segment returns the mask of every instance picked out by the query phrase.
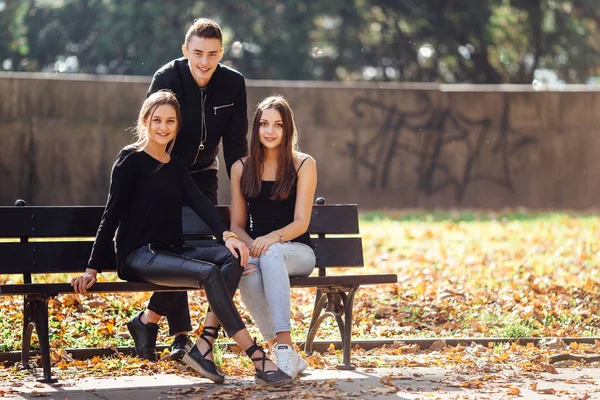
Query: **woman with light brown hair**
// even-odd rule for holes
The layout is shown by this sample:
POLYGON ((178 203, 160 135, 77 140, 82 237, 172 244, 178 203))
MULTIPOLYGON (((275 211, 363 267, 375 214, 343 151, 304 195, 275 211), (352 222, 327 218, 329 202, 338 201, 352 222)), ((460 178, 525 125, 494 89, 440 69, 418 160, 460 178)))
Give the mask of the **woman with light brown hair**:
MULTIPOLYGON (((75 293, 84 293, 96 283, 96 276, 109 261, 114 236, 119 277, 125 280, 147 282, 164 286, 204 288, 211 310, 226 332, 246 353, 254 362, 256 382, 275 386, 288 383, 292 380, 265 356, 265 352, 253 342, 231 298, 248 257, 247 246, 229 231, 212 202, 198 189, 185 166, 169 153, 176 139, 181 119, 180 107, 174 94, 169 91, 160 91, 151 95, 144 101, 139 115, 137 129, 138 140, 120 151, 113 166, 108 199, 85 273, 71 281, 75 293), (184 203, 190 206, 209 227, 222 246, 193 247, 185 246, 182 232, 181 211, 184 203), (230 270, 226 280, 224 269, 230 270)), ((159 320, 176 306, 176 298, 155 292, 147 308, 127 324, 134 339, 137 353, 143 358, 156 359, 156 339, 159 320)), ((203 341, 199 339, 195 346, 184 356, 183 361, 205 377, 220 384, 225 380, 214 363, 198 349, 203 341)))

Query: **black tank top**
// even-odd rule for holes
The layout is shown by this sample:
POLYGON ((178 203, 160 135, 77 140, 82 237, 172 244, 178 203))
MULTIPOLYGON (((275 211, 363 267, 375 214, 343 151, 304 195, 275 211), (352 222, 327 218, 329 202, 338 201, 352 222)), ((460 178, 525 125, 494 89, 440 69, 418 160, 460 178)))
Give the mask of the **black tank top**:
MULTIPOLYGON (((280 229, 293 222, 297 191, 296 180, 287 199, 283 200, 274 200, 270 199, 275 183, 275 181, 265 181, 263 180, 261 184, 261 191, 257 197, 247 199, 247 221, 248 233, 253 239, 270 233, 276 230, 280 229)), ((293 242, 298 242, 306 244, 310 246, 311 242, 309 232, 304 232, 303 234, 291 240, 293 242)), ((306 157, 298 168, 298 171, 306 159, 306 157)))

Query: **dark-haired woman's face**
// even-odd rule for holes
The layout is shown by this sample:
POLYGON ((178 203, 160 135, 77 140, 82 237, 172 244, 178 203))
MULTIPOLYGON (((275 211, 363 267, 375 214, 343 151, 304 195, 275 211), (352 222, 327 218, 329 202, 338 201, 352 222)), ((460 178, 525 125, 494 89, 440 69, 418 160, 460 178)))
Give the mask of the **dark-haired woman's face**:
POLYGON ((148 138, 150 143, 157 144, 163 146, 167 145, 170 141, 174 139, 177 131, 177 117, 176 110, 170 105, 164 104, 157 107, 153 114, 150 121, 146 121, 146 125, 148 132, 148 138))
POLYGON ((282 118, 280 112, 272 108, 268 108, 262 112, 259 127, 259 136, 260 142, 266 149, 274 149, 280 146, 282 142, 284 133, 282 118))

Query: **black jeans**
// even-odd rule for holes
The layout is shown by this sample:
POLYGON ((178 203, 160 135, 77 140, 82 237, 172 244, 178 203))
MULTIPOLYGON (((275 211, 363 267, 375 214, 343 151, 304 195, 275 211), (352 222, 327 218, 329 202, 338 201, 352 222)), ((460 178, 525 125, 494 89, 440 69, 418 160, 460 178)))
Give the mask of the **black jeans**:
POLYGON ((203 193, 206 196, 216 205, 218 202, 218 171, 214 169, 196 172, 192 172, 191 175, 197 186, 203 193))
MULTIPOLYGON (((201 247, 164 247, 158 248, 148 245, 138 249, 126 257, 121 268, 125 276, 137 281, 142 281, 167 286, 184 286, 204 289, 210 306, 226 333, 231 336, 245 327, 232 299, 239 282, 243 270, 239 262, 225 246, 217 245, 201 247)), ((153 294, 148 305, 148 309, 158 314, 169 317, 170 334, 192 330, 187 299, 187 292, 158 292, 153 294)))
MULTIPOLYGON (((189 311, 187 292, 165 292, 161 293, 156 293, 151 297, 148 308, 153 311, 161 301, 165 301, 165 296, 167 302, 174 302, 174 305, 169 313, 160 315, 166 315, 169 326, 169 334, 173 335, 180 332, 192 330, 191 321, 189 311), (154 297, 160 295, 157 299, 154 297)), ((205 171, 195 172, 191 174, 198 188, 216 205, 218 201, 218 170, 207 170, 205 171)), ((234 277, 230 277, 224 270, 226 282, 233 278, 235 281, 235 286, 232 291, 231 295, 233 296, 239 282, 239 276, 236 281, 234 277)))

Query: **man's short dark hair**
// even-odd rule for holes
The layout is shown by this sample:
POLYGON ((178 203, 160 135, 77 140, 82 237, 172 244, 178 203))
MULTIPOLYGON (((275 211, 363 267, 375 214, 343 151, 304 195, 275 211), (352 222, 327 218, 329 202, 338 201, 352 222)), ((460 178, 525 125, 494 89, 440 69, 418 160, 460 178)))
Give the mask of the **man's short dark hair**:
POLYGON ((214 21, 210 19, 206 18, 200 18, 196 20, 188 30, 185 37, 185 45, 187 46, 192 37, 196 36, 200 38, 216 38, 222 42, 222 32, 220 26, 214 21))

